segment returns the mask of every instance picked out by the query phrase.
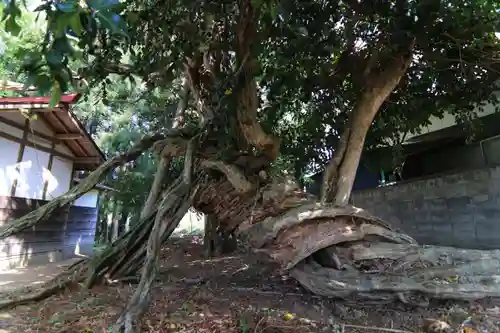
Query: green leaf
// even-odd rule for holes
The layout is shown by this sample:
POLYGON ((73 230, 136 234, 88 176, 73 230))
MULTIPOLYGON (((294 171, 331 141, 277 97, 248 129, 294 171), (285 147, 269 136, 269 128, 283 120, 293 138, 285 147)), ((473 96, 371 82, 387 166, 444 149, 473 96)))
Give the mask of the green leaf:
POLYGON ((254 8, 258 8, 262 5, 263 1, 261 0, 252 0, 251 3, 254 8))
POLYGON ((38 88, 38 92, 43 95, 47 94, 50 90, 53 84, 53 83, 50 77, 46 74, 41 74, 36 76, 35 82, 35 86, 38 88))
POLYGON ((77 36, 81 36, 83 29, 83 27, 80 18, 80 13, 78 12, 71 16, 70 23, 71 29, 74 31, 77 36))
POLYGON ((97 12, 96 11, 96 16, 99 21, 104 28, 114 33, 127 37, 127 27, 123 19, 119 15, 108 10, 102 10, 97 12))
POLYGON ((76 1, 72 0, 68 0, 61 2, 56 5, 57 9, 65 13, 73 13, 78 10, 79 7, 76 1))
POLYGON ((276 19, 277 15, 277 4, 273 2, 274 3, 270 4, 270 9, 269 7, 270 14, 273 20, 276 19))
POLYGON ((59 66, 62 64, 63 60, 63 54, 57 50, 55 49, 53 49, 49 51, 46 56, 47 62, 49 65, 50 66, 59 66))
POLYGON ((97 11, 103 10, 107 10, 112 9, 116 11, 119 9, 123 9, 126 4, 122 3, 110 3, 109 1, 103 0, 88 0, 88 3, 91 8, 97 11))
POLYGON ((28 52, 27 50, 21 49, 16 53, 16 57, 23 58, 22 67, 27 68, 35 68, 39 66, 41 61, 42 61, 42 56, 40 53, 34 52, 28 52))
POLYGON ((137 23, 135 22, 139 21, 139 17, 140 18, 138 13, 134 12, 129 12, 125 15, 127 15, 128 21, 132 23, 137 23))
POLYGON ((16 19, 17 17, 21 16, 21 11, 18 6, 17 6, 15 1, 11 0, 5 8, 4 7, 2 19, 1 21, 3 22, 10 18, 16 19))
POLYGON ((59 102, 61 98, 62 92, 60 86, 58 82, 55 82, 55 83, 52 88, 51 97, 49 105, 49 107, 55 107, 59 102))
POLYGON ((69 54, 73 54, 74 50, 74 49, 66 36, 65 35, 59 38, 58 38, 54 41, 52 45, 52 49, 56 50, 62 54, 68 55, 69 54))
POLYGON ((57 15, 55 19, 55 29, 54 34, 57 36, 62 36, 66 34, 68 27, 72 27, 73 17, 79 14, 77 13, 65 13, 63 14, 57 15))
POLYGON ((8 17, 5 23, 5 29, 6 31, 14 36, 18 36, 19 35, 21 31, 21 27, 19 25, 16 21, 14 17, 10 16, 11 17, 8 17))

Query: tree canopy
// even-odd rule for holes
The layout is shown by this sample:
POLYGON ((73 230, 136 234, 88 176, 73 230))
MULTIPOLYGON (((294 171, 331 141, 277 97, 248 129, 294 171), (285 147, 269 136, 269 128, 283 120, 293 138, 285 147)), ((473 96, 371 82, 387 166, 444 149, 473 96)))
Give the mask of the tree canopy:
MULTIPOLYGON (((294 270, 294 277, 314 292, 343 297, 355 290, 377 294, 382 299, 400 297, 409 288, 442 297, 496 292, 461 284, 445 289, 428 285, 425 275, 415 267, 417 280, 385 281, 375 288, 360 287, 371 278, 363 265, 345 271, 334 250, 339 243, 351 251, 362 251, 355 243, 376 236, 390 243, 379 243, 378 255, 392 261, 395 253, 414 251, 415 241, 348 203, 363 148, 402 144, 407 133, 415 133, 433 117, 450 113, 466 125, 486 103, 497 104, 500 41, 495 34, 500 22, 497 1, 471 0, 312 1, 284 0, 189 1, 185 0, 153 1, 45 1, 37 10, 47 19, 42 41, 18 52, 27 87, 35 84, 41 94, 50 92, 54 106, 64 92, 82 88, 81 79, 88 81, 87 101, 80 104, 80 113, 91 130, 113 133, 100 135, 101 146, 111 153, 121 152, 91 174, 88 180, 43 208, 20 219, 0 235, 31 226, 48 213, 76 198, 109 170, 118 167, 119 178, 128 179, 124 187, 153 183, 136 226, 106 250, 89 270, 87 286, 103 276, 125 277, 142 266, 143 275, 137 291, 117 323, 128 332, 146 304, 160 248, 190 206, 217 217, 217 231, 224 235, 236 232, 287 270, 294 270), (271 173, 278 168, 300 177, 306 172, 325 170, 320 201, 303 193, 292 179, 271 173), (331 270, 323 272, 306 262, 313 253, 335 248, 327 254, 334 262, 331 270), (132 162, 151 145, 160 162, 154 166, 149 158, 132 162), (336 289, 324 279, 339 281, 348 287, 336 289), (134 139, 144 134, 151 134, 127 151, 134 139), (157 166, 154 179, 145 173, 157 166), (179 177, 172 181, 168 168, 179 177), (355 230, 348 236, 343 230, 355 230)), ((22 37, 20 2, 9 0, 3 7, 2 25, 9 34, 22 37)), ((121 201, 143 200, 146 193, 130 192, 121 201)), ((424 254, 432 258, 440 249, 429 248, 424 254)), ((446 252, 451 261, 460 253, 446 252)), ((459 262, 473 261, 471 255, 459 262)), ((432 274, 442 274, 436 266, 432 274)), ((471 269, 465 264, 456 269, 471 269)))
MULTIPOLYGON (((175 107, 175 97, 188 62, 193 69, 197 60, 205 63, 200 66, 213 73, 214 80, 209 85, 206 77, 199 82, 211 97, 213 106, 224 102, 217 114, 225 128, 226 113, 237 108, 238 99, 226 94, 239 89, 235 75, 246 58, 252 57, 251 75, 255 77, 258 88, 258 117, 266 131, 275 133, 283 141, 281 153, 297 176, 309 171, 319 171, 330 158, 351 111, 368 81, 392 62, 397 51, 412 42, 412 61, 401 82, 375 118, 366 144, 368 148, 401 141, 406 133, 416 132, 434 115, 440 117, 447 111, 463 121, 473 118, 478 103, 495 102, 495 91, 498 74, 498 38, 494 37, 498 24, 498 4, 493 1, 332 1, 251 1, 252 22, 242 23, 242 1, 185 1, 149 2, 87 1, 45 2, 36 9, 40 13, 44 13, 47 21, 44 42, 38 47, 22 48, 15 57, 22 58, 28 85, 34 84, 44 92, 51 90, 55 98, 71 88, 72 78, 77 74, 100 84, 101 95, 112 84, 116 84, 116 74, 135 84, 145 83, 149 89, 170 90, 170 98, 155 107, 157 115, 171 115, 175 107)), ((22 33, 18 22, 22 17, 19 2, 9 1, 4 7, 3 19, 5 30, 11 34, 34 40, 22 33)), ((150 104, 152 94, 137 97, 150 104)), ((133 107, 136 113, 140 108, 139 100, 133 107)))

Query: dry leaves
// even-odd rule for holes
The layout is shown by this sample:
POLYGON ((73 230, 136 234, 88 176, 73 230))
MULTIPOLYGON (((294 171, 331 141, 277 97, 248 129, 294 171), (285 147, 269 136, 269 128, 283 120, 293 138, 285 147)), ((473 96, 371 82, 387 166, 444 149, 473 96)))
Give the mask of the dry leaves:
MULTIPOLYGON (((387 307, 379 308, 369 306, 357 309, 341 305, 337 302, 311 297, 293 281, 274 276, 261 266, 255 264, 251 255, 238 253, 232 256, 208 260, 203 257, 203 250, 198 239, 187 239, 182 241, 174 240, 163 251, 160 277, 163 282, 155 287, 150 307, 141 324, 141 333, 277 333, 340 332, 342 327, 345 332, 373 332, 374 328, 416 332, 422 326, 422 317, 438 317, 437 313, 423 309, 408 311, 391 310, 387 307), (189 285, 188 281, 205 280, 203 285, 189 285)), ((90 291, 75 289, 43 301, 0 313, 0 328, 12 333, 38 332, 63 333, 107 333, 134 290, 134 285, 123 284, 97 287, 90 291)))

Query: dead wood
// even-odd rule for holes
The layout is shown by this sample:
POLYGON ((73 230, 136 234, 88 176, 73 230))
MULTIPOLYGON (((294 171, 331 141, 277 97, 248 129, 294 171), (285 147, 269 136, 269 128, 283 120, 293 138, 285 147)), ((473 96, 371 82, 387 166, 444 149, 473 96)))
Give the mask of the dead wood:
POLYGON ((146 309, 149 303, 152 286, 156 278, 157 270, 159 263, 159 257, 165 234, 168 238, 178 225, 190 207, 198 185, 193 186, 192 181, 193 157, 194 152, 193 142, 189 142, 183 174, 167 191, 160 204, 156 214, 153 227, 148 239, 146 256, 143 267, 140 281, 134 293, 127 306, 118 319, 115 326, 116 332, 133 333, 135 330, 135 325, 146 309))
POLYGON ((313 197, 305 194, 291 181, 283 178, 259 189, 254 198, 249 199, 237 194, 235 189, 227 180, 223 183, 215 182, 200 189, 200 194, 195 201, 195 207, 215 214, 220 221, 222 226, 230 230, 236 225, 236 234, 257 253, 264 254, 309 290, 318 295, 349 299, 353 298, 385 302, 399 301, 416 305, 425 305, 432 298, 468 300, 500 296, 500 279, 495 278, 500 274, 500 251, 467 250, 443 247, 418 245, 415 240, 365 211, 353 206, 338 207, 334 205, 315 202, 313 197), (314 260, 314 254, 325 249, 336 256, 337 264, 324 267, 314 260))
POLYGON ((145 276, 138 289, 138 294, 129 308, 131 315, 123 315, 120 324, 125 326, 134 321, 141 312, 148 297, 148 291, 155 278, 155 257, 159 248, 165 241, 192 203, 194 208, 217 218, 222 232, 233 231, 244 240, 249 247, 271 259, 307 289, 318 295, 347 299, 360 299, 381 302, 401 301, 407 303, 424 305, 429 298, 451 298, 468 300, 500 296, 500 250, 493 251, 468 250, 445 247, 418 245, 415 240, 365 211, 356 207, 317 203, 314 197, 303 192, 290 177, 273 178, 266 184, 244 193, 226 177, 212 177, 200 163, 195 169, 195 181, 190 185, 183 181, 176 183, 165 192, 150 213, 146 216, 131 230, 94 259, 88 269, 88 287, 106 275, 112 280, 133 275, 140 267, 144 267, 145 276), (322 250, 331 255, 335 264, 325 267, 315 260, 315 253, 322 250))
MULTIPOLYGON (((295 208, 290 209, 281 215, 276 217, 269 217, 257 224, 249 226, 245 226, 245 237, 251 241, 252 246, 259 248, 275 238, 280 231, 301 225, 303 223, 310 220, 322 220, 327 218, 332 219, 338 216, 348 216, 368 220, 375 224, 379 225, 384 228, 391 230, 390 225, 375 217, 370 215, 367 211, 353 206, 339 207, 332 205, 315 202, 309 204, 305 204, 295 208)), ((408 242, 414 242, 409 237, 408 242)))

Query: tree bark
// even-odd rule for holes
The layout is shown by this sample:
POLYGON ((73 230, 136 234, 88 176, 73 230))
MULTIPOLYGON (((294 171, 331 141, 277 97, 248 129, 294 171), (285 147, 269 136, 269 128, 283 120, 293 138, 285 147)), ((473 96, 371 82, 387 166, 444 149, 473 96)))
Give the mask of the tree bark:
POLYGON ((393 229, 386 223, 358 208, 347 205, 342 207, 332 204, 321 204, 313 196, 303 193, 292 180, 284 178, 267 184, 250 195, 242 195, 227 181, 213 179, 200 189, 194 201, 194 206, 197 210, 217 216, 222 229, 235 231, 244 242, 258 254, 263 254, 276 263, 281 270, 286 271, 306 288, 317 294, 353 300, 353 298, 381 302, 390 302, 397 300, 407 303, 423 305, 431 298, 475 299, 500 295, 500 280, 495 277, 500 271, 500 251, 464 250, 446 247, 418 245, 415 240, 405 234, 393 229), (323 248, 335 258, 332 265, 319 263, 314 255, 323 248))
POLYGON ((349 269, 341 271, 326 268, 306 262, 302 262, 291 270, 291 275, 309 290, 317 294, 334 297, 356 293, 363 295, 380 293, 380 298, 386 301, 392 301, 396 299, 403 301, 410 299, 411 294, 420 294, 442 299, 451 299, 472 300, 500 296, 500 281, 495 277, 500 271, 500 250, 489 251, 457 249, 449 247, 425 246, 414 244, 375 243, 371 242, 351 246, 352 263, 358 264, 380 261, 381 265, 377 268, 364 274, 355 269, 349 269), (344 283, 332 288, 334 281, 344 283))
POLYGON ((324 202, 331 201, 340 206, 344 206, 348 204, 365 141, 366 136, 371 125, 382 104, 397 86, 407 70, 412 60, 412 54, 413 42, 409 47, 402 50, 396 57, 389 62, 381 70, 372 70, 371 68, 365 73, 366 81, 365 88, 362 92, 350 115, 347 128, 342 133, 337 150, 325 170, 323 182, 322 196, 320 201, 324 202))
POLYGON ((333 187, 332 181, 337 178, 338 174, 338 169, 341 164, 345 154, 347 147, 350 134, 350 126, 348 125, 344 130, 340 136, 338 145, 334 152, 334 154, 332 158, 327 165, 324 172, 323 176, 323 180, 321 190, 321 195, 320 199, 322 203, 330 202, 332 200, 332 196, 335 192, 335 189, 333 187))
POLYGON ((353 110, 352 117, 351 128, 347 129, 348 132, 346 146, 341 162, 338 166, 338 170, 335 181, 333 202, 337 205, 344 206, 348 204, 365 141, 366 136, 376 114, 382 104, 392 91, 401 77, 400 75, 394 85, 386 88, 388 89, 373 90, 362 93, 361 98, 353 110))
POLYGON ((170 157, 160 156, 156 173, 152 185, 145 203, 141 211, 140 219, 143 219, 150 214, 153 210, 154 206, 157 202, 163 186, 165 178, 167 174, 170 161, 170 157))
POLYGON ((218 255, 216 246, 217 240, 217 232, 218 222, 213 214, 209 214, 205 216, 204 241, 204 253, 207 258, 214 257, 218 255))
POLYGON ((114 197, 114 202, 112 216, 111 221, 112 219, 112 227, 111 225, 112 230, 112 234, 111 241, 113 242, 117 240, 119 235, 119 219, 118 217, 120 213, 120 205, 119 201, 115 198, 114 197))
POLYGON ((245 180, 249 182, 260 181, 259 186, 252 186, 251 190, 241 191, 248 187, 231 183, 245 177, 227 177, 221 170, 236 173, 238 168, 217 168, 221 175, 215 175, 213 169, 208 170, 200 165, 196 169, 194 186, 182 186, 177 190, 169 190, 161 204, 156 205, 152 213, 96 258, 90 267, 92 271, 87 281, 89 287, 106 274, 111 280, 129 276, 143 265, 144 273, 140 287, 119 323, 123 327, 133 322, 143 310, 154 275, 159 246, 164 242, 191 205, 200 212, 215 215, 221 232, 233 232, 258 255, 263 255, 276 264, 280 270, 286 271, 306 288, 317 294, 341 298, 387 302, 397 300, 409 303, 422 305, 431 298, 472 299, 500 295, 500 280, 496 278, 500 272, 500 251, 463 250, 451 248, 419 245, 411 238, 361 209, 347 205, 342 207, 331 204, 322 204, 313 196, 303 192, 293 179, 284 177, 263 181, 255 178, 245 180), (325 248, 332 260, 318 259, 317 253, 325 248))
MULTIPOLYGON (((106 217, 106 235, 107 233, 106 243, 111 243, 113 240, 113 213, 111 212, 112 213, 108 213, 106 217)), ((113 205, 113 211, 114 209, 114 203, 113 205)))
POLYGON ((190 143, 186 156, 184 171, 179 181, 173 184, 160 203, 148 241, 147 246, 147 253, 142 272, 140 282, 126 308, 117 321, 115 328, 117 332, 134 333, 136 322, 144 312, 149 302, 151 289, 156 277, 161 246, 164 240, 164 234, 168 238, 178 225, 191 206, 193 197, 196 192, 197 185, 193 187, 192 180, 193 154, 193 143, 190 143))
MULTIPOLYGON (((384 70, 368 75, 366 87, 352 112, 347 134, 342 135, 346 141, 344 152, 329 175, 335 175, 333 203, 318 202, 317 198, 302 191, 294 179, 286 177, 276 178, 260 177, 260 169, 251 175, 240 166, 230 165, 197 153, 202 160, 195 168, 195 181, 191 182, 191 166, 192 152, 187 155, 184 176, 166 191, 161 200, 152 199, 137 225, 117 240, 92 261, 86 283, 89 287, 101 278, 116 279, 134 274, 142 266, 143 272, 138 288, 116 325, 121 329, 132 330, 135 321, 145 309, 155 275, 160 247, 168 238, 190 206, 217 219, 218 233, 228 235, 234 233, 258 254, 264 254, 284 271, 289 271, 302 285, 319 294, 350 298, 353 294, 368 299, 382 300, 393 299, 407 300, 412 294, 423 293, 429 297, 456 297, 485 296, 499 294, 500 282, 496 277, 499 265, 493 266, 486 261, 496 260, 497 256, 483 250, 479 255, 432 247, 432 253, 448 253, 447 271, 465 275, 465 268, 471 269, 465 279, 453 280, 456 288, 449 288, 450 280, 440 266, 442 256, 431 256, 410 237, 398 231, 361 209, 347 205, 366 134, 380 106, 398 84, 411 60, 411 51, 398 55, 384 70), (453 258, 460 258, 469 264, 462 267, 453 264, 453 258), (324 250, 331 260, 315 257, 316 252, 324 250), (421 258, 427 258, 423 266, 421 258)), ((250 51, 255 31, 255 14, 251 0, 240 0, 238 4, 240 12, 237 31, 237 85, 236 89, 237 111, 232 120, 245 140, 244 145, 261 149, 271 163, 279 152, 279 139, 265 133, 257 120, 257 93, 252 71, 255 67, 250 51)), ((0 237, 28 228, 60 207, 69 203, 93 187, 106 171, 136 157, 162 135, 148 141, 131 152, 114 158, 89 176, 80 186, 16 222, 0 232, 0 237)), ((188 69, 188 82, 203 120, 200 132, 208 130, 204 127, 218 110, 210 96, 210 82, 202 82, 206 72, 199 63, 200 57, 195 57, 188 69)), ((157 147, 163 157, 184 155, 190 146, 185 139, 175 137, 179 140, 164 140, 157 147)), ((198 139, 205 140, 207 136, 199 135, 198 139)))
POLYGON ((279 153, 280 145, 280 139, 270 134, 266 133, 260 124, 257 119, 257 113, 259 102, 259 98, 257 92, 257 85, 254 74, 257 63, 251 54, 252 43, 255 41, 256 32, 256 10, 253 5, 251 0, 243 0, 238 3, 239 9, 239 13, 236 36, 237 42, 236 56, 238 69, 236 74, 237 84, 237 123, 243 137, 245 145, 250 145, 262 150, 264 154, 271 162, 275 160, 279 153))
POLYGON ((235 251, 237 246, 236 237, 232 233, 228 231, 224 231, 221 227, 219 222, 213 214, 210 214, 205 217, 205 225, 204 248, 204 252, 206 257, 216 257, 221 255, 230 253, 235 251))

